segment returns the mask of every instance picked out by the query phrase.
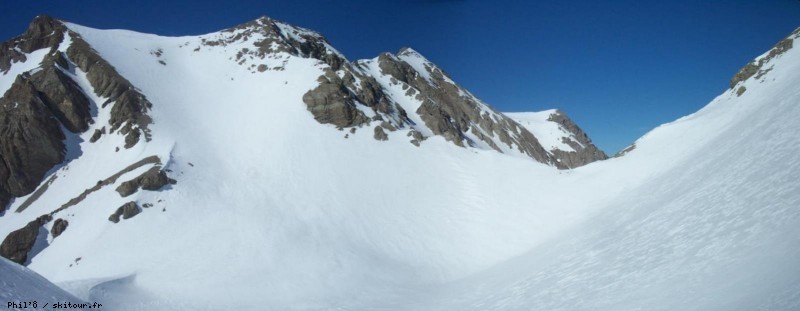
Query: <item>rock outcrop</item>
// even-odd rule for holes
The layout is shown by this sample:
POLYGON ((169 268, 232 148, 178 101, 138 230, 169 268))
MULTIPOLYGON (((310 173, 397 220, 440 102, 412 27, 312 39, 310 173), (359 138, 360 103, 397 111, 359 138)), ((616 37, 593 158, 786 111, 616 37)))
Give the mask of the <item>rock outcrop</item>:
POLYGON ((67 228, 69 224, 68 221, 60 218, 56 219, 52 227, 51 232, 53 238, 55 238, 61 235, 67 228))
POLYGON ((63 161, 65 146, 63 142, 65 137, 59 126, 59 122, 42 99, 28 76, 17 76, 16 81, 0 100, 0 198, 7 198, 24 196, 33 191, 41 181, 47 171, 57 164, 63 161))
POLYGON ((160 166, 154 166, 146 172, 135 178, 124 182, 118 186, 116 190, 122 197, 126 197, 136 192, 140 189, 152 191, 156 191, 169 184, 174 184, 177 182, 173 179, 169 178, 164 170, 162 170, 160 166))
POLYGON ((33 74, 30 79, 33 84, 40 93, 43 101, 56 118, 70 131, 74 133, 80 133, 86 131, 92 121, 89 108, 89 99, 86 98, 81 89, 74 81, 65 75, 62 71, 64 67, 69 67, 61 52, 53 52, 56 54, 49 54, 45 59, 41 65, 43 69, 33 74))
MULTIPOLYGON (((60 126, 73 133, 85 132, 93 122, 90 111, 93 104, 84 94, 92 92, 107 100, 102 106, 111 104, 110 132, 116 131, 125 136, 125 148, 132 148, 141 138, 150 139, 149 125, 152 121, 146 112, 153 106, 134 86, 101 57, 76 33, 69 30, 62 22, 46 16, 37 16, 23 35, 0 44, 0 71, 6 72, 16 63, 28 61, 25 54, 42 49, 50 49, 38 68, 18 75, 14 83, 0 98, 0 210, 4 210, 12 198, 26 195, 34 190, 44 177, 46 172, 64 160, 65 135, 60 126), (94 90, 84 90, 64 72, 76 67, 85 72, 94 90), (66 49, 66 53, 61 52, 65 36, 69 36, 71 44, 66 49)), ((92 138, 95 142, 103 132, 92 138)))
POLYGON ((6 42, 0 43, 0 72, 7 72, 13 63, 18 62, 23 62, 27 60, 25 54, 44 48, 52 48, 58 45, 63 40, 63 36, 66 29, 62 23, 48 16, 41 15, 34 18, 27 29, 25 33, 6 42))
POLYGON ((396 83, 401 84, 408 94, 412 94, 422 103, 416 112, 427 126, 435 135, 439 135, 459 146, 472 146, 484 144, 499 152, 513 151, 522 153, 540 162, 562 167, 539 143, 535 136, 514 121, 506 117, 481 101, 452 80, 446 73, 412 49, 404 48, 395 55, 385 53, 378 57, 376 61, 381 73, 390 77, 396 83), (501 143, 506 148, 500 148, 501 143))
POLYGON ((326 124, 332 124, 338 127, 346 127, 357 126, 368 122, 368 118, 360 111, 356 107, 352 96, 341 80, 334 74, 327 74, 318 79, 320 85, 306 93, 303 97, 303 101, 307 104, 307 108, 318 122, 326 124))
MULTIPOLYGON (((202 39, 202 43, 194 50, 251 42, 252 46, 244 47, 236 54, 235 61, 241 65, 248 65, 251 73, 262 73, 272 70, 284 70, 281 66, 250 63, 250 59, 266 59, 279 60, 291 56, 316 59, 324 72, 317 80, 319 85, 306 93, 302 98, 312 116, 320 123, 332 125, 339 129, 370 126, 373 121, 381 122, 382 131, 413 130, 419 135, 423 132, 441 136, 457 146, 491 148, 499 152, 520 153, 537 161, 561 168, 569 167, 543 148, 535 136, 526 129, 484 103, 456 83, 441 69, 410 48, 404 48, 396 54, 385 53, 372 60, 349 62, 329 44, 323 36, 315 32, 263 17, 202 39), (407 95, 420 103, 414 112, 406 112, 391 92, 386 89, 399 84, 407 95), (422 124, 417 124, 409 117, 409 113, 417 114, 413 120, 421 120, 422 124), (387 76, 390 83, 383 80, 387 76)), ((418 145, 425 137, 412 139, 413 144, 418 145)), ((377 132, 373 134, 379 141, 383 135, 377 132)), ((575 159, 572 163, 588 160, 588 156, 581 160, 575 159)), ((562 159, 575 155, 562 155, 562 159)))
POLYGON ((609 157, 594 145, 588 135, 570 119, 567 115, 557 109, 556 112, 549 116, 548 121, 557 123, 563 129, 572 135, 568 138, 563 136, 561 139, 563 143, 568 145, 573 149, 572 151, 556 150, 551 151, 558 161, 569 168, 575 168, 596 161, 604 160, 609 157))
POLYGON ((374 129, 374 136, 373 134, 374 139, 378 140, 379 141, 384 141, 388 140, 388 136, 384 130, 381 126, 376 126, 374 129))
POLYGON ((70 32, 72 43, 67 50, 67 55, 75 64, 79 68, 86 73, 87 78, 91 84, 94 93, 101 98, 107 98, 106 102, 102 103, 103 108, 112 102, 111 117, 109 121, 110 127, 109 132, 119 131, 120 134, 125 135, 125 148, 130 148, 137 143, 142 135, 149 141, 150 137, 150 132, 148 127, 153 121, 147 113, 152 106, 145 96, 138 91, 131 83, 117 72, 115 68, 101 57, 76 33, 70 32))
POLYGON ((126 203, 121 206, 112 214, 108 218, 110 222, 117 223, 120 221, 120 217, 123 219, 128 219, 137 215, 142 211, 139 207, 135 202, 131 201, 126 203))
MULTIPOLYGON (((765 55, 750 62, 738 71, 731 80, 729 86, 732 90, 741 82, 755 76, 759 78, 771 70, 771 68, 764 68, 767 63, 774 58, 793 48, 793 41, 800 36, 800 28, 798 28, 788 37, 779 42, 765 55)), ((746 88, 742 87, 737 90, 737 96, 741 96, 746 90, 746 88)))
POLYGON ((52 217, 48 215, 43 215, 32 221, 22 228, 19 229, 12 232, 7 236, 5 238, 0 246, 0 256, 22 265, 27 262, 29 253, 33 248, 40 231, 43 227, 43 225, 52 220, 52 217))

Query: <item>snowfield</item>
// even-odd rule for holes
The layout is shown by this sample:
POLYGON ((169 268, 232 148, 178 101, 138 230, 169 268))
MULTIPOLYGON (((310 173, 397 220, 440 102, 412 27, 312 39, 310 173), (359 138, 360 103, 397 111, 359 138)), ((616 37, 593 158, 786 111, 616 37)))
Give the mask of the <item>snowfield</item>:
MULTIPOLYGON (((742 82, 748 90, 740 96, 728 89, 697 113, 658 127, 638 140, 628 154, 571 170, 559 170, 529 159, 476 148, 460 148, 435 135, 416 147, 408 142, 407 128, 388 133, 389 141, 376 141, 369 126, 350 133, 316 122, 302 101, 303 94, 317 86, 324 62, 282 54, 237 64, 234 55, 251 41, 214 46, 200 44, 216 35, 164 37, 121 30, 99 30, 68 24, 153 103, 152 141, 116 151, 125 142, 123 136, 109 133, 95 143, 88 142, 93 130, 107 123, 111 108, 98 105, 107 99, 93 97, 95 123, 87 132, 69 138, 68 160, 44 179, 57 176, 39 199, 21 213, 14 212, 26 198, 17 198, 0 219, 0 236, 6 235, 136 161, 156 154, 178 183, 160 191, 140 191, 124 199, 114 190, 119 184, 148 170, 151 164, 136 169, 54 216, 70 221, 68 229, 32 258, 28 267, 82 300, 101 302, 111 310, 740 310, 800 310, 800 131, 800 48, 791 49, 770 61, 771 72, 742 82), (118 206, 130 201, 153 204, 135 217, 112 224, 107 218, 118 206), (284 70, 253 71, 247 66, 263 63, 284 70)), ((27 270, 22 277, 6 278, 25 269, 2 260, 2 282, 13 286, 7 299, 71 299, 27 270)), ((535 124, 528 125, 546 148, 567 146, 545 132, 558 130, 535 124)), ((80 86, 89 86, 84 73, 73 67, 70 75, 80 86)))
POLYGON ((77 304, 84 302, 63 290, 35 272, 23 266, 19 265, 4 258, 0 257, 0 285, 3 289, 0 293, 0 302, 2 302, 2 308, 9 310, 21 310, 38 308, 49 309, 44 306, 49 303, 51 305, 57 302, 64 303, 69 302, 77 304))

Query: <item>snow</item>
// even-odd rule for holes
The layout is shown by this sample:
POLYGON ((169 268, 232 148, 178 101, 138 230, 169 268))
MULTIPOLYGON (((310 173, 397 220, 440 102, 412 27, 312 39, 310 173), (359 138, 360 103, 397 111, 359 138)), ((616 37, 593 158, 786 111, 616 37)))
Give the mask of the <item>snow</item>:
POLYGON ((559 112, 554 109, 538 112, 505 112, 504 114, 517 122, 533 134, 544 148, 549 151, 556 150, 560 150, 568 152, 576 150, 562 141, 563 137, 580 144, 577 140, 573 139, 574 135, 563 128, 558 123, 547 120, 552 115, 559 112))
MULTIPOLYGON (((390 98, 407 112, 412 111, 417 111, 423 102, 415 97, 419 92, 417 89, 414 95, 407 95, 407 90, 412 87, 400 81, 396 81, 399 83, 392 83, 392 78, 388 75, 382 73, 378 63, 378 57, 370 60, 360 60, 359 63, 360 68, 363 68, 363 72, 374 77, 379 84, 387 91, 386 96, 390 98)), ((414 124, 414 128, 426 137, 433 136, 433 131, 429 129, 419 115, 415 113, 409 113, 408 117, 414 124)))
POLYGON ((33 309, 33 300, 37 303, 36 308, 45 308, 45 303, 63 302, 81 303, 83 302, 73 296, 30 269, 0 257, 0 286, 3 290, 0 293, 0 300, 3 304, 4 310, 7 306, 9 310, 18 310, 33 309), (15 303, 19 307, 8 307, 7 303, 15 303), (21 303, 28 302, 27 307, 21 303))
POLYGON ((278 26, 282 33, 289 36, 293 40, 303 43, 307 41, 304 36, 317 38, 322 40, 328 54, 333 54, 345 59, 347 58, 332 46, 323 38, 321 34, 304 28, 291 25, 282 22, 274 21, 275 25, 278 26))
POLYGON ((430 62, 421 55, 412 49, 406 48, 403 52, 398 54, 397 57, 402 60, 408 64, 426 80, 431 84, 435 85, 431 76, 431 72, 429 71, 431 67, 430 62))
POLYGON ((48 52, 48 49, 42 49, 27 53, 23 53, 27 60, 23 62, 12 62, 9 70, 0 74, 0 96, 6 92, 12 85, 18 75, 28 71, 33 70, 38 67, 48 52))
MULTIPOLYGON (((156 154, 178 183, 163 191, 141 191, 122 199, 114 190, 118 184, 147 170, 149 165, 129 173, 53 217, 69 219, 69 228, 32 259, 29 267, 83 300, 98 300, 114 310, 192 309, 201 310, 762 310, 790 310, 799 308, 800 270, 800 185, 795 180, 800 173, 799 108, 800 50, 794 49, 773 60, 768 82, 744 81, 748 91, 739 98, 729 90, 698 112, 655 129, 636 142, 636 149, 621 157, 567 171, 489 150, 458 147, 435 135, 418 147, 409 144, 404 130, 389 133, 389 141, 374 141, 370 126, 347 138, 333 126, 317 124, 300 98, 316 85, 325 65, 314 60, 286 56, 285 70, 254 74, 228 59, 251 42, 209 47, 197 52, 180 46, 199 43, 202 36, 171 38, 118 30, 104 31, 68 24, 153 103, 153 140, 125 150, 123 137, 113 132, 90 144, 87 135, 107 123, 112 105, 97 107, 106 100, 90 95, 97 120, 90 130, 74 138, 71 151, 75 156, 51 173, 58 176, 40 199, 21 213, 8 212, 0 220, 0 235, 5 235, 138 160, 156 154), (135 217, 113 224, 106 219, 118 206, 130 201, 155 204, 135 217), (160 48, 170 61, 163 67, 148 52, 160 48)), ((414 112, 420 103, 381 73, 373 61, 361 61, 365 72, 370 72, 407 112, 414 112)), ((561 134, 549 124, 534 134, 543 142, 561 134)), ((76 68, 70 75, 81 87, 89 87, 84 73, 76 68)), ((522 114, 515 119, 530 120, 531 124, 545 114, 522 114)), ((428 131, 415 113, 408 114, 421 131, 428 131)), ((26 198, 19 198, 11 207, 13 211, 26 198)))
MULTIPOLYGON (((416 97, 421 93, 418 89, 382 72, 379 63, 380 57, 371 59, 356 61, 357 66, 363 73, 373 76, 385 91, 385 95, 390 98, 407 112, 415 112, 422 106, 422 100, 416 97)), ((403 48, 397 56, 388 53, 384 54, 395 60, 404 62, 410 65, 419 75, 423 77, 432 88, 440 87, 430 74, 437 72, 445 83, 454 85, 461 96, 470 99, 476 106, 482 116, 489 117, 495 122, 500 122, 501 118, 499 114, 479 99, 455 83, 441 70, 416 51, 410 48, 403 48)), ((496 150, 472 132, 473 129, 482 134, 493 142, 500 152, 509 155, 529 159, 528 155, 503 142, 492 132, 488 132, 479 125, 473 123, 469 129, 463 134, 467 141, 465 143, 471 147, 486 150, 496 150)), ((426 136, 433 136, 433 131, 426 126, 419 114, 411 113, 407 117, 415 124, 411 127, 426 136)), ((514 132, 508 131, 509 136, 514 137, 514 132)))

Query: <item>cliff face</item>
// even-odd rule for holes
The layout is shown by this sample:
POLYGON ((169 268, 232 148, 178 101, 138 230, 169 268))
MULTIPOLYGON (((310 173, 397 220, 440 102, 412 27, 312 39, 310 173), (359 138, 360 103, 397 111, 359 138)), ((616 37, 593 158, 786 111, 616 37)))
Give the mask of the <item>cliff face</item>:
POLYGON ((125 149, 134 146, 141 136, 149 138, 148 125, 151 121, 145 112, 152 106, 143 95, 90 47, 77 33, 69 30, 62 22, 45 16, 35 18, 24 34, 0 45, 0 70, 7 74, 16 66, 33 68, 18 74, 8 89, 0 90, 4 93, 0 99, 0 206, 3 211, 10 199, 31 193, 43 179, 46 172, 65 160, 65 134, 85 132, 94 121, 92 113, 98 103, 91 102, 86 95, 91 93, 109 99, 101 105, 113 104, 109 126, 111 132, 118 131, 125 136, 125 149), (75 74, 75 68, 82 70, 91 84, 89 89, 82 88, 70 77, 75 74), (35 54, 42 57, 35 59, 30 58, 35 54), (43 55, 37 51, 46 51, 43 55))

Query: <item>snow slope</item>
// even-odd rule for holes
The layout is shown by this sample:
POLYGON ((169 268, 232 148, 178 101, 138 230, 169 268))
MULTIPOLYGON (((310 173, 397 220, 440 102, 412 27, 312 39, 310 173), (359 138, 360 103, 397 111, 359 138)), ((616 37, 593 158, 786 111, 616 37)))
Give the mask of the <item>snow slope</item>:
POLYGON ((35 272, 23 266, 19 265, 4 258, 0 257, 0 286, 3 290, 0 293, 0 301, 2 301, 4 309, 17 310, 32 309, 34 300, 36 303, 36 307, 42 309, 51 309, 44 306, 48 303, 52 305, 54 302, 62 302, 81 303, 83 302, 52 283, 35 272), (16 305, 7 306, 9 302, 16 304, 16 305))
POLYGON ((537 137, 544 148, 549 151, 555 149, 568 152, 576 150, 562 141, 563 137, 574 142, 580 144, 571 133, 554 122, 548 121, 548 117, 558 112, 554 109, 538 112, 509 112, 503 113, 513 119, 533 133, 537 137))
POLYGON ((10 70, 3 72, 2 73, 0 81, 0 94, 4 93, 10 88, 16 77, 18 75, 24 72, 29 71, 35 69, 42 60, 44 56, 48 51, 45 49, 41 49, 25 55, 27 61, 20 63, 16 63, 12 66, 10 70))
MULTIPOLYGON (((76 205, 53 216, 69 220, 69 228, 32 259, 29 267, 79 297, 121 310, 623 310, 796 310, 800 285, 800 187, 793 177, 800 175, 799 110, 800 50, 792 49, 770 61, 773 69, 767 75, 745 81, 747 92, 726 91, 701 111, 655 129, 640 139, 628 155, 567 171, 485 149, 457 147, 440 136, 428 137, 421 149, 407 142, 408 129, 389 132, 387 141, 376 141, 370 128, 346 133, 315 121, 301 99, 328 65, 317 60, 280 52, 239 64, 235 54, 253 41, 238 41, 223 45, 203 45, 222 35, 164 37, 121 30, 99 30, 67 24, 152 102, 152 139, 125 150, 123 137, 114 132, 91 144, 88 137, 111 114, 104 98, 92 97, 96 122, 88 132, 70 138, 68 161, 49 175, 58 176, 40 198, 21 213, 9 212, 0 219, 1 237, 136 161, 156 154, 177 183, 159 191, 140 191, 124 199, 114 190, 119 183, 144 173, 150 166, 141 167, 92 193, 76 205), (154 205, 135 217, 113 224, 107 218, 117 207, 131 200, 154 205), (252 70, 260 63, 282 70, 252 70)), ((71 77, 80 85, 91 87, 80 69, 71 68, 71 77)), ((15 211, 26 198, 18 198, 8 210, 15 211)))
POLYGON ((636 186, 610 201, 586 223, 561 234, 558 238, 527 253, 449 286, 430 302, 421 309, 462 310, 759 310, 795 310, 800 308, 800 226, 798 183, 800 143, 797 139, 800 91, 796 86, 800 75, 800 50, 791 50, 772 63, 774 71, 760 79, 750 79, 744 83, 748 91, 738 98, 733 91, 725 92, 697 113, 657 128, 637 141, 635 150, 623 157, 576 169, 575 174, 605 171, 621 181, 610 186, 618 186, 633 179, 639 179, 636 186))

